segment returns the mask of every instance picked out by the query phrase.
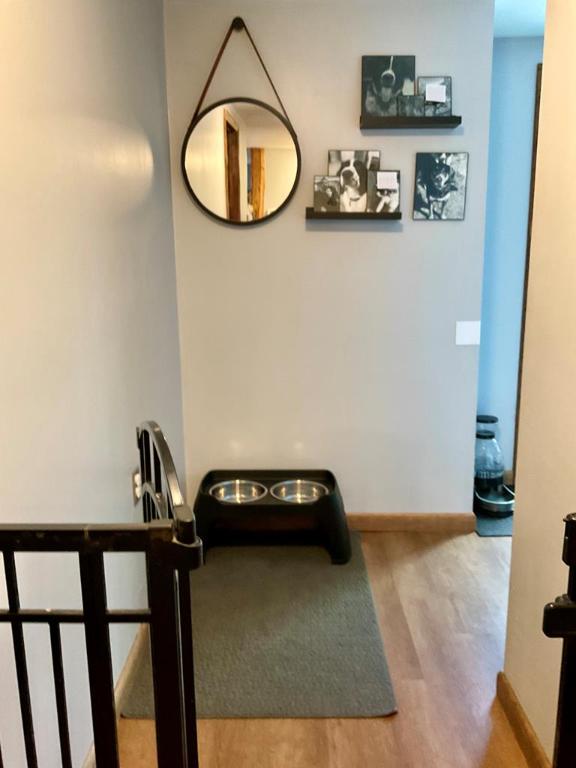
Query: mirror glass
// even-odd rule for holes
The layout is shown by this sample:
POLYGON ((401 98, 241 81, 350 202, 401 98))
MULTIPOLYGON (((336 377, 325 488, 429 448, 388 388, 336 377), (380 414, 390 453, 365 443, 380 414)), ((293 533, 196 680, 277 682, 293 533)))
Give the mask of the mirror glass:
POLYGON ((279 212, 288 202, 295 190, 300 172, 300 153, 296 135, 286 119, 277 111, 265 103, 250 99, 233 99, 223 102, 219 102, 202 111, 189 128, 182 150, 182 169, 187 186, 195 201, 208 213, 221 220, 236 224, 254 224, 279 212))

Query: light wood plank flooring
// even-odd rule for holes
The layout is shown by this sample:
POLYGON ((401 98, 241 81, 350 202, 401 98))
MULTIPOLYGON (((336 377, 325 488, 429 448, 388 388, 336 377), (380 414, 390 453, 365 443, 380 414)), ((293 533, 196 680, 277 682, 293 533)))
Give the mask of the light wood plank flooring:
MULTIPOLYGON (((411 533, 364 533, 363 545, 400 713, 389 718, 325 720, 210 720, 199 722, 201 768, 528 768, 500 706, 494 699, 496 674, 502 667, 510 549, 510 538, 479 538, 474 534, 455 536, 411 533)), ((153 722, 122 719, 119 734, 123 768, 155 768, 153 722)))

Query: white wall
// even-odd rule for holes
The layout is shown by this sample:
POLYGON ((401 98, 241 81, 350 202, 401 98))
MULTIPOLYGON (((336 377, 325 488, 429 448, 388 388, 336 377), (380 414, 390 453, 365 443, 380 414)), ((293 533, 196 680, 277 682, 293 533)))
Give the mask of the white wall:
POLYGON ((574 457, 576 453, 576 412, 574 406, 574 389, 576 378, 576 309, 574 301, 576 282, 576 261, 574 257, 576 192, 573 181, 573 170, 576 164, 576 145, 572 127, 576 118, 576 103, 566 96, 576 89, 576 53, 573 45, 576 32, 576 5, 559 0, 552 0, 548 9, 543 68, 543 82, 529 286, 518 456, 516 521, 512 555, 512 567, 505 671, 548 753, 552 755, 559 672, 561 641, 545 639, 541 629, 543 605, 566 590, 568 568, 562 564, 563 516, 574 511, 574 457))
MULTIPOLYGON (((205 471, 216 466, 328 466, 338 474, 349 512, 463 512, 471 509, 478 349, 454 346, 456 320, 479 320, 486 189, 493 3, 489 0, 405 0, 360 0, 352 7, 341 0, 242 1, 166 0, 167 65, 184 402, 184 430, 190 495, 205 471), (303 156, 302 181, 288 209, 270 223, 245 230, 216 223, 197 209, 187 195, 178 168, 181 143, 212 63, 229 24, 235 14, 243 15, 260 49, 300 139, 303 156), (456 113, 463 115, 463 128, 451 132, 418 131, 362 134, 359 129, 361 55, 379 53, 416 53, 419 73, 453 75, 456 113), (380 148, 384 167, 402 169, 402 224, 305 224, 305 207, 312 204, 313 175, 325 172, 329 148, 380 148), (465 222, 412 222, 411 215, 415 153, 428 150, 469 150, 470 172, 465 222)), ((233 35, 207 100, 234 96, 262 97, 276 107, 273 95, 243 35, 233 35)))
POLYGON ((533 125, 537 66, 542 60, 543 38, 498 38, 494 43, 488 187, 482 309, 482 336, 480 354, 478 412, 499 416, 499 438, 507 469, 511 469, 513 462, 519 353, 524 289, 524 280, 532 159, 533 125))
MULTIPOLYGON (((179 463, 182 459, 181 406, 165 92, 162 7, 158 0, 51 0, 25 0, 0 4, 0 88, 3 103, 0 124, 1 277, 0 282, 0 403, 3 409, 0 424, 0 522, 132 522, 139 516, 131 504, 130 472, 137 462, 135 427, 143 418, 154 418, 164 426, 179 463)), ((67 607, 79 605, 78 568, 70 557, 45 555, 34 559, 20 557, 22 600, 26 607, 67 607)), ((41 768, 59 766, 47 633, 43 628, 28 631, 33 700, 41 768)), ((91 739, 81 632, 78 628, 65 631, 66 668, 75 766, 79 764, 91 739)), ((5 766, 24 767, 9 635, 5 627, 0 630, 0 736, 5 766)), ((110 557, 109 604, 113 607, 142 605, 145 590, 140 568, 133 558, 110 557)), ((118 672, 131 640, 133 627, 113 629, 114 663, 118 672)), ((6 605, 2 577, 0 603, 6 605)))
POLYGON ((188 178, 193 189, 199 193, 200 201, 216 214, 225 217, 227 208, 226 191, 225 147, 224 126, 224 109, 220 107, 209 112, 200 122, 196 128, 186 154, 185 162, 188 178))

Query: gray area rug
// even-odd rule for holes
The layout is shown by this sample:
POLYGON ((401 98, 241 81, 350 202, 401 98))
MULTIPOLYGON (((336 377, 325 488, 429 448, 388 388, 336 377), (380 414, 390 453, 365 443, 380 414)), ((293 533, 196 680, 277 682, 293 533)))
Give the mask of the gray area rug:
MULTIPOLYGON (((353 537, 353 559, 345 566, 332 566, 325 550, 315 547, 223 547, 209 550, 206 565, 192 575, 193 612, 198 716, 202 718, 247 718, 368 717, 389 715, 397 711, 358 535, 353 537)), ((149 652, 147 648, 140 656, 129 684, 122 714, 126 717, 153 718, 153 703, 149 652)))
POLYGON ((496 518, 488 516, 483 516, 477 515, 476 526, 476 531, 479 536, 484 537, 489 537, 512 536, 513 528, 513 515, 505 518, 496 518))

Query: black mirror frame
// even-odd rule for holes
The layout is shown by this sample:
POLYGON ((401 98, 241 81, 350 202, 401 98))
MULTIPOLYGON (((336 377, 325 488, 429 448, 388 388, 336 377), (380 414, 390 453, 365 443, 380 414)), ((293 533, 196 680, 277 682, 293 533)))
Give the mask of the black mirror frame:
POLYGON ((184 138, 181 153, 181 170, 185 185, 190 195, 198 207, 208 215, 225 224, 236 226, 254 226, 268 221, 275 217, 287 206, 294 195, 300 179, 301 171, 301 152, 297 136, 290 122, 277 110, 268 104, 260 100, 247 97, 236 97, 218 101, 210 105, 201 111, 190 124, 184 138), (235 221, 217 215, 203 204, 196 195, 191 185, 186 172, 186 152, 191 134, 203 117, 217 107, 239 102, 257 105, 267 110, 277 117, 289 132, 295 146, 297 158, 297 168, 293 185, 288 195, 282 204, 271 213, 261 218, 247 221, 235 221))

